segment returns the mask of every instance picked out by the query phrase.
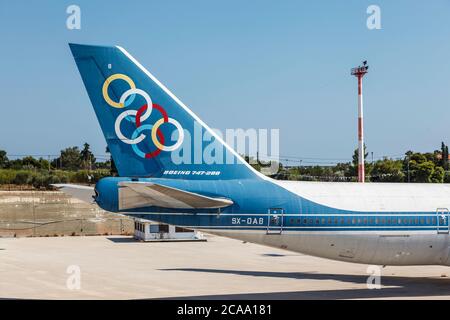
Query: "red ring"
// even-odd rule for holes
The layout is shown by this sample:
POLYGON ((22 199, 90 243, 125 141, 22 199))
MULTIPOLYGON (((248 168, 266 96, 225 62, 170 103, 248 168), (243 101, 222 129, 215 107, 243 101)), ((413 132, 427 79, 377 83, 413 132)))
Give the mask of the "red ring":
MULTIPOLYGON (((141 116, 146 110, 148 106, 147 107, 147 103, 138 109, 136 116, 136 126, 137 128, 141 126, 141 122, 140 120, 141 116)), ((153 104, 153 107, 159 111, 160 111, 164 118, 164 122, 168 122, 168 117, 166 111, 160 106, 156 104, 153 104)), ((148 153, 145 154, 145 158, 149 159, 155 157, 160 154, 162 150, 157 148, 155 151, 148 153)), ((158 127, 157 134, 162 144, 164 144, 164 137, 162 133, 158 127)))
MULTIPOLYGON (((145 156, 146 159, 155 157, 160 154, 160 153, 162 150, 157 148, 156 150, 150 153, 146 153, 145 156)), ((158 127, 157 134, 164 145, 164 137, 162 133, 158 127)))
MULTIPOLYGON (((136 127, 140 127, 141 123, 141 116, 146 110, 148 106, 147 107, 147 104, 144 105, 138 109, 136 116, 136 127)), ((168 116, 166 111, 159 105, 154 103, 153 106, 153 108, 157 109, 163 115, 164 121, 166 124, 168 121, 168 116)))

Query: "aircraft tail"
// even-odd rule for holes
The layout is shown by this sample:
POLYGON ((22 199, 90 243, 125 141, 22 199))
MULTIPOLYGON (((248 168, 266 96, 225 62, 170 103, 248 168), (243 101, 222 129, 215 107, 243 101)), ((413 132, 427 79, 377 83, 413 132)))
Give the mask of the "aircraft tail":
POLYGON ((189 179, 234 179, 253 178, 262 176, 248 164, 212 130, 126 51, 120 47, 113 47, 69 44, 75 60, 120 176, 135 177, 155 177, 189 179))

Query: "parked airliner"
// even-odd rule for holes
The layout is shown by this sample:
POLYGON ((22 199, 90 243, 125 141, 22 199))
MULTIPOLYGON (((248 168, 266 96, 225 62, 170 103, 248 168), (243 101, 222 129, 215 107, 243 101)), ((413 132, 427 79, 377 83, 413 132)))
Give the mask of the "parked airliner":
POLYGON ((69 44, 120 177, 109 177, 101 179, 94 188, 69 185, 58 185, 62 190, 89 201, 92 193, 95 201, 104 210, 198 230, 218 235, 321 257, 350 262, 383 265, 450 265, 449 248, 449 232, 450 184, 358 183, 335 183, 280 181, 264 176, 249 165, 210 128, 123 48, 115 47, 69 44), (178 158, 189 159, 195 152, 207 152, 214 143, 214 158, 224 161, 207 162, 203 160, 175 163, 173 153, 178 151, 178 158), (194 136, 195 125, 211 136, 210 144, 189 143, 189 136, 194 136))

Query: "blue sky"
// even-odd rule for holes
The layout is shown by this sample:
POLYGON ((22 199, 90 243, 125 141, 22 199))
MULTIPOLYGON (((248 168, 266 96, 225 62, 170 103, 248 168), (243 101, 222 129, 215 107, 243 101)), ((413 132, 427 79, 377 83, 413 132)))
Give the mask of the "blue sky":
POLYGON ((0 130, 0 148, 11 154, 58 154, 63 147, 89 142, 95 154, 104 154, 105 142, 67 44, 69 42, 123 46, 211 127, 222 129, 231 128, 280 128, 280 155, 307 158, 305 162, 322 162, 326 159, 350 159, 357 142, 357 112, 356 79, 350 76, 350 68, 367 59, 370 65, 369 73, 364 80, 365 126, 366 144, 375 157, 402 155, 406 150, 431 151, 438 148, 442 140, 449 143, 450 95, 450 0, 416 1, 157 1, 4 1, 0 2, 1 75, 0 80, 1 105, 0 130), (72 3, 80 6, 82 15, 81 30, 67 30, 66 25, 66 7, 72 3), (375 4, 381 7, 381 30, 369 30, 366 26, 367 6, 375 4))

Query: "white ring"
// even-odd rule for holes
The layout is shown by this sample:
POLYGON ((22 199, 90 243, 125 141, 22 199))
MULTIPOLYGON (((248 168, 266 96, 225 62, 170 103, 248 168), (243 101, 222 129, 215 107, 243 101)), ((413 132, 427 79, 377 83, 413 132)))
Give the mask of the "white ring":
POLYGON ((165 146, 163 145, 158 141, 153 140, 154 139, 158 140, 157 139, 156 135, 159 128, 164 122, 162 117, 161 119, 157 121, 154 125, 152 129, 152 138, 153 142, 156 146, 159 149, 163 151, 173 151, 180 147, 183 142, 184 138, 184 131, 182 127, 179 122, 172 118, 168 118, 168 123, 170 123, 174 125, 178 131, 179 133, 178 141, 173 145, 171 146, 165 146))
POLYGON ((145 121, 150 115, 152 111, 153 107, 152 101, 149 95, 144 91, 140 89, 134 88, 132 88, 124 92, 120 98, 120 103, 125 106, 125 102, 128 97, 133 94, 137 94, 143 96, 146 101, 147 107, 146 111, 145 112, 141 117, 141 122, 145 121))
POLYGON ((117 117, 117 118, 115 122, 115 131, 118 138, 123 142, 127 144, 137 144, 144 140, 146 136, 145 135, 141 133, 141 135, 134 139, 130 139, 124 136, 121 131, 120 127, 122 120, 128 116, 136 116, 137 112, 136 110, 127 110, 123 112, 117 117))
POLYGON ((168 147, 166 147, 167 149, 165 150, 169 151, 173 151, 180 147, 184 140, 184 132, 183 128, 180 123, 176 120, 172 118, 168 118, 168 122, 173 124, 177 129, 179 133, 179 135, 177 143, 172 146, 168 147))

